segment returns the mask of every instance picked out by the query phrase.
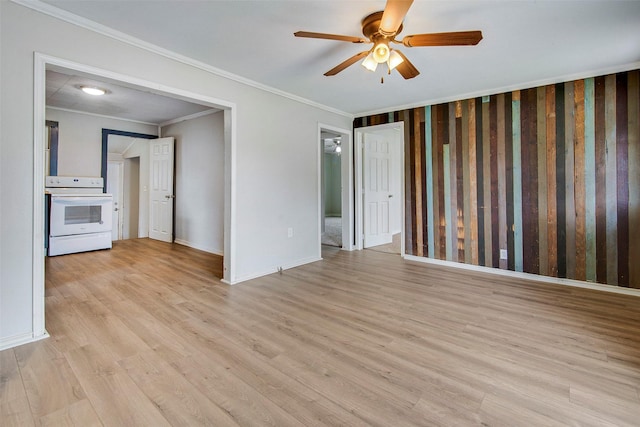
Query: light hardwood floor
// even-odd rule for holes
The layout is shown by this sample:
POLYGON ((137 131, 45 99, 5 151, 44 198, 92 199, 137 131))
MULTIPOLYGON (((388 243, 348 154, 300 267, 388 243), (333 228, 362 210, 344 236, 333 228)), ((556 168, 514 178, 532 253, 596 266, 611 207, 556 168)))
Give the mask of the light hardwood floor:
POLYGON ((183 247, 143 239, 117 242, 112 250, 50 258, 46 262, 46 314, 49 339, 0 352, 0 425, 104 425, 123 426, 202 425, 287 426, 291 425, 398 426, 412 425, 555 426, 640 426, 640 298, 498 277, 403 261, 400 257, 373 251, 347 252, 325 247, 322 261, 229 287, 215 278, 222 269, 221 258, 183 247))

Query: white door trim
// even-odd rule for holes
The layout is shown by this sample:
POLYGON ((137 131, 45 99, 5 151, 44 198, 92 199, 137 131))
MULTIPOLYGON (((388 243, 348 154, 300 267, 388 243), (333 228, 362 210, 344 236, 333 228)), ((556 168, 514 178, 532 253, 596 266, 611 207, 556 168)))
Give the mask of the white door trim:
POLYGON ((235 103, 155 83, 147 80, 125 75, 35 52, 34 57, 34 103, 33 144, 34 150, 33 193, 33 246, 32 285, 33 318, 31 339, 23 342, 32 341, 46 337, 45 323, 44 284, 45 279, 44 262, 45 258, 44 241, 44 156, 45 137, 43 124, 45 120, 46 66, 57 66, 142 87, 168 96, 195 102, 224 110, 225 124, 225 217, 223 282, 231 284, 236 283, 236 188, 236 169, 237 119, 235 103))
MULTIPOLYGON (((112 165, 116 165, 118 169, 117 174, 118 174, 117 183, 117 201, 114 197, 113 205, 113 209, 118 209, 118 221, 112 223, 112 227, 117 227, 116 232, 117 240, 121 240, 123 237, 123 224, 124 220, 123 213, 124 195, 123 197, 124 187, 124 160, 107 160, 107 177, 109 174, 109 169, 112 165)), ((109 184, 110 180, 107 180, 107 187, 109 184)), ((109 193, 108 188, 106 193, 109 193)), ((113 236, 113 230, 112 232, 112 238, 113 236)))
POLYGON ((356 240, 354 249, 359 250, 363 249, 364 230, 363 195, 364 190, 363 169, 363 144, 364 134, 369 133, 373 133, 384 130, 394 129, 398 129, 398 142, 400 145, 400 166, 401 194, 400 198, 401 212, 401 256, 405 256, 405 231, 404 227, 405 215, 405 198, 404 137, 404 121, 399 122, 356 128, 354 136, 355 142, 354 153, 355 167, 354 192, 357 196, 355 199, 355 232, 356 240))
POLYGON ((342 136, 341 166, 342 206, 342 234, 343 250, 354 250, 353 236, 354 212, 354 199, 352 191, 353 185, 353 152, 352 131, 347 129, 340 128, 322 123, 318 123, 318 135, 317 139, 318 155, 317 167, 318 173, 318 215, 317 219, 318 229, 318 258, 321 258, 321 248, 322 220, 323 216, 322 207, 322 199, 323 195, 322 184, 323 170, 322 172, 323 143, 321 134, 323 130, 334 132, 342 136))

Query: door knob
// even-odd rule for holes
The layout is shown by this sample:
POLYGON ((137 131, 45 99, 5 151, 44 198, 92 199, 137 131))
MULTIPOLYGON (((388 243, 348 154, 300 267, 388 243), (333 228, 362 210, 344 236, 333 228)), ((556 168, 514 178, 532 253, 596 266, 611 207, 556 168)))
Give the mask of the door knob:
POLYGON ((175 195, 165 195, 165 198, 169 199, 174 198, 175 198, 175 195))
POLYGON ((116 208, 115 207, 114 211, 118 211, 120 209, 116 208))
POLYGON ((394 195, 390 194, 389 193, 388 198, 392 198, 393 196, 394 195))

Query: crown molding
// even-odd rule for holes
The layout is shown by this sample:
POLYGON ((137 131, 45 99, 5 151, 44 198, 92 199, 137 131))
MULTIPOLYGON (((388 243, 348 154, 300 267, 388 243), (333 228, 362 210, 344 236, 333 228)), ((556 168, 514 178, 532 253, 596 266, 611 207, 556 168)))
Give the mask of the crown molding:
POLYGON ((589 71, 559 76, 517 84, 498 87, 495 88, 428 100, 394 107, 356 113, 353 114, 354 117, 365 117, 380 114, 423 107, 429 105, 435 105, 493 95, 515 91, 529 89, 554 84, 595 77, 640 69, 640 60, 636 62, 589 71))
POLYGON ((237 75, 215 67, 205 63, 147 42, 93 21, 68 12, 38 0, 9 0, 12 2, 63 21, 147 51, 224 78, 298 102, 336 114, 353 119, 355 115, 310 100, 237 75))

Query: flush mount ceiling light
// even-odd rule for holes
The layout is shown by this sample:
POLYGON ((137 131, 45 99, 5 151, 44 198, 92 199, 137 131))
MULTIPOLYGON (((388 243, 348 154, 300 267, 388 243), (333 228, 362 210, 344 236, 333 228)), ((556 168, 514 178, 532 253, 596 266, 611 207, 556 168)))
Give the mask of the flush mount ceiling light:
POLYGON ((368 70, 375 71, 378 64, 386 62, 390 71, 396 69, 404 79, 411 79, 421 74, 402 52, 390 48, 389 43, 401 44, 408 48, 428 46, 464 46, 477 45, 482 39, 482 32, 477 30, 440 33, 433 33, 409 35, 397 41, 396 36, 403 30, 403 21, 414 0, 387 0, 384 10, 370 14, 362 20, 362 33, 366 38, 333 34, 299 31, 293 34, 297 37, 301 37, 342 41, 357 43, 370 43, 374 45, 372 49, 358 53, 325 73, 325 77, 335 75, 357 62, 363 59, 362 64, 368 70))
POLYGON ((85 93, 90 94, 88 95, 99 96, 106 94, 106 90, 97 87, 85 86, 81 86, 80 89, 85 93))

